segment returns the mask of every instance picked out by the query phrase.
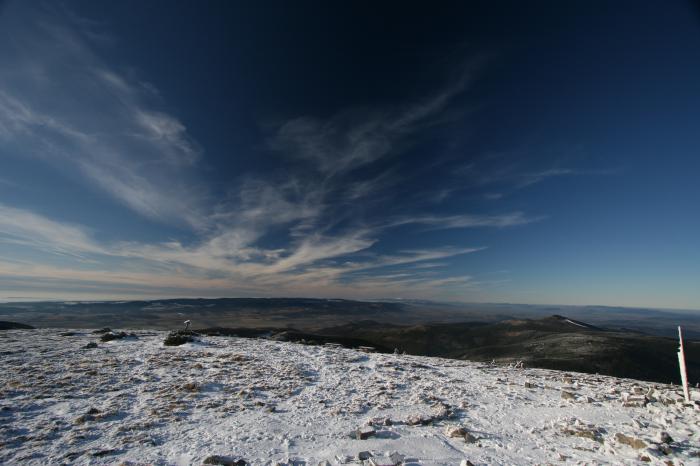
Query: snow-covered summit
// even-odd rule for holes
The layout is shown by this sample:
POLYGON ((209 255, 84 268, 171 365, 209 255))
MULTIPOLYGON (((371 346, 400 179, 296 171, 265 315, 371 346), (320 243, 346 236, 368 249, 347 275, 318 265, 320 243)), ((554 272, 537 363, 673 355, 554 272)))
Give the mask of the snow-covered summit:
POLYGON ((353 350, 262 340, 214 337, 176 347, 163 346, 164 332, 137 332, 136 336, 98 344, 97 348, 85 348, 97 338, 88 331, 42 330, 10 330, 0 334, 2 369, 0 373, 0 464, 219 464, 241 458, 252 464, 335 464, 342 462, 373 464, 392 464, 403 458, 404 464, 506 464, 603 463, 700 464, 700 412, 696 406, 684 404, 679 387, 601 376, 534 369, 520 369, 454 360, 400 355, 368 354, 353 350))

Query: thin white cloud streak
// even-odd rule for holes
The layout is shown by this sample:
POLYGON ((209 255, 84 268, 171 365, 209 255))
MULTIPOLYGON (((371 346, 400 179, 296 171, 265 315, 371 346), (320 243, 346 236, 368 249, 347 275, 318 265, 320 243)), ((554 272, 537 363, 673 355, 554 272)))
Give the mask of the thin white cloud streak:
POLYGON ((53 221, 45 217, 25 210, 13 208, 0 204, 0 242, 16 244, 33 248, 50 253, 80 256, 87 254, 104 254, 105 250, 95 242, 84 228, 79 226, 53 221))
POLYGON ((531 217, 522 212, 513 212, 511 213, 496 215, 447 215, 443 216, 427 215, 398 218, 392 221, 387 225, 391 227, 412 224, 427 225, 434 229, 489 227, 503 228, 528 224, 542 220, 545 217, 531 217))
MULTIPOLYGON (((580 176, 606 176, 614 174, 619 171, 612 169, 591 170, 556 167, 532 171, 523 170, 519 163, 501 163, 492 167, 479 167, 478 163, 471 162, 455 171, 460 181, 460 187, 446 188, 443 196, 436 200, 441 201, 453 194, 464 189, 464 178, 468 180, 467 187, 478 187, 483 188, 489 186, 495 187, 496 191, 482 194, 486 200, 498 200, 509 194, 541 183, 554 178, 580 176)), ((504 154, 499 154, 498 158, 503 158, 504 154)))
POLYGON ((554 168, 537 172, 517 174, 513 177, 517 180, 515 188, 518 189, 524 188, 541 182, 550 178, 577 174, 579 173, 571 169, 554 168))
POLYGON ((270 142, 272 148, 308 161, 325 176, 334 176, 374 162, 390 154, 409 135, 418 129, 434 123, 433 118, 447 107, 450 101, 466 89, 477 65, 472 65, 461 77, 445 89, 429 98, 409 106, 399 109, 368 112, 343 112, 325 121, 316 118, 305 116, 292 119, 282 124, 270 142))

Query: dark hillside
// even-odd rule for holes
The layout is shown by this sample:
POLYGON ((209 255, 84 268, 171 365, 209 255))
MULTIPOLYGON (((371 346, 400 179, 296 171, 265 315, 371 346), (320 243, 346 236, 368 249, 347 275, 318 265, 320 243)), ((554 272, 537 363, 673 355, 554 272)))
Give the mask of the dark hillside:
MULTIPOLYGON (((542 319, 512 319, 490 324, 477 323, 429 324, 406 326, 388 325, 376 322, 366 321, 324 329, 320 333, 331 335, 341 335, 361 338, 374 344, 397 349, 411 354, 483 361, 513 362, 522 361, 527 366, 603 374, 669 383, 680 383, 676 353, 678 345, 677 339, 651 336, 633 332, 610 331, 561 316, 552 316, 542 319)), ((692 384, 700 381, 700 342, 687 341, 685 346, 689 378, 692 384)))
POLYGON ((0 330, 21 329, 35 329, 32 326, 20 323, 7 321, 0 321, 0 330))

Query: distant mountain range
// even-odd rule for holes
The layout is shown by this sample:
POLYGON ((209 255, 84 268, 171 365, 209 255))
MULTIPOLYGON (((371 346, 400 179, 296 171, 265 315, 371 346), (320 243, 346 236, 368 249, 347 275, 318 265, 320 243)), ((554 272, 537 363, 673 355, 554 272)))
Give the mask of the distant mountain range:
POLYGON ((289 298, 223 298, 219 299, 172 299, 141 301, 106 301, 78 302, 57 301, 0 303, 0 319, 25 323, 38 327, 94 327, 107 326, 154 329, 169 329, 180 326, 187 318, 200 327, 258 327, 265 326, 316 329, 363 320, 400 324, 467 322, 497 322, 510 319, 538 319, 555 314, 609 329, 640 332, 652 335, 673 337, 677 335, 677 326, 682 324, 687 339, 700 339, 700 311, 689 311, 597 306, 570 306, 476 303, 454 303, 410 300, 364 301, 336 299, 289 298))
POLYGON ((352 347, 372 346, 381 351, 405 351, 410 354, 506 363, 521 361, 528 366, 603 374, 647 380, 678 383, 677 358, 677 325, 684 325, 689 376, 692 383, 700 382, 700 340, 700 317, 699 313, 640 309, 569 306, 488 305, 422 302, 368 302, 332 299, 276 298, 228 298, 224 299, 181 299, 116 302, 33 302, 0 304, 0 317, 7 321, 0 328, 10 328, 10 322, 20 322, 37 327, 82 328, 116 328, 167 329, 180 328, 184 320, 191 320, 194 328, 213 334, 262 337, 322 344, 332 342, 352 347))

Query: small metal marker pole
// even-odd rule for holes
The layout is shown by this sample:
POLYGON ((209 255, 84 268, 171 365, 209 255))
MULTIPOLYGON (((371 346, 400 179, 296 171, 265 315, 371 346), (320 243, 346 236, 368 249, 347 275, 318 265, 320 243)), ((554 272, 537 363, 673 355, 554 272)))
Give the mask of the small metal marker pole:
POLYGON ((685 401, 689 403, 691 401, 689 392, 687 376, 685 360, 681 327, 679 325, 678 329, 679 333, 679 340, 680 344, 678 352, 678 357, 682 384, 684 393, 685 401))

